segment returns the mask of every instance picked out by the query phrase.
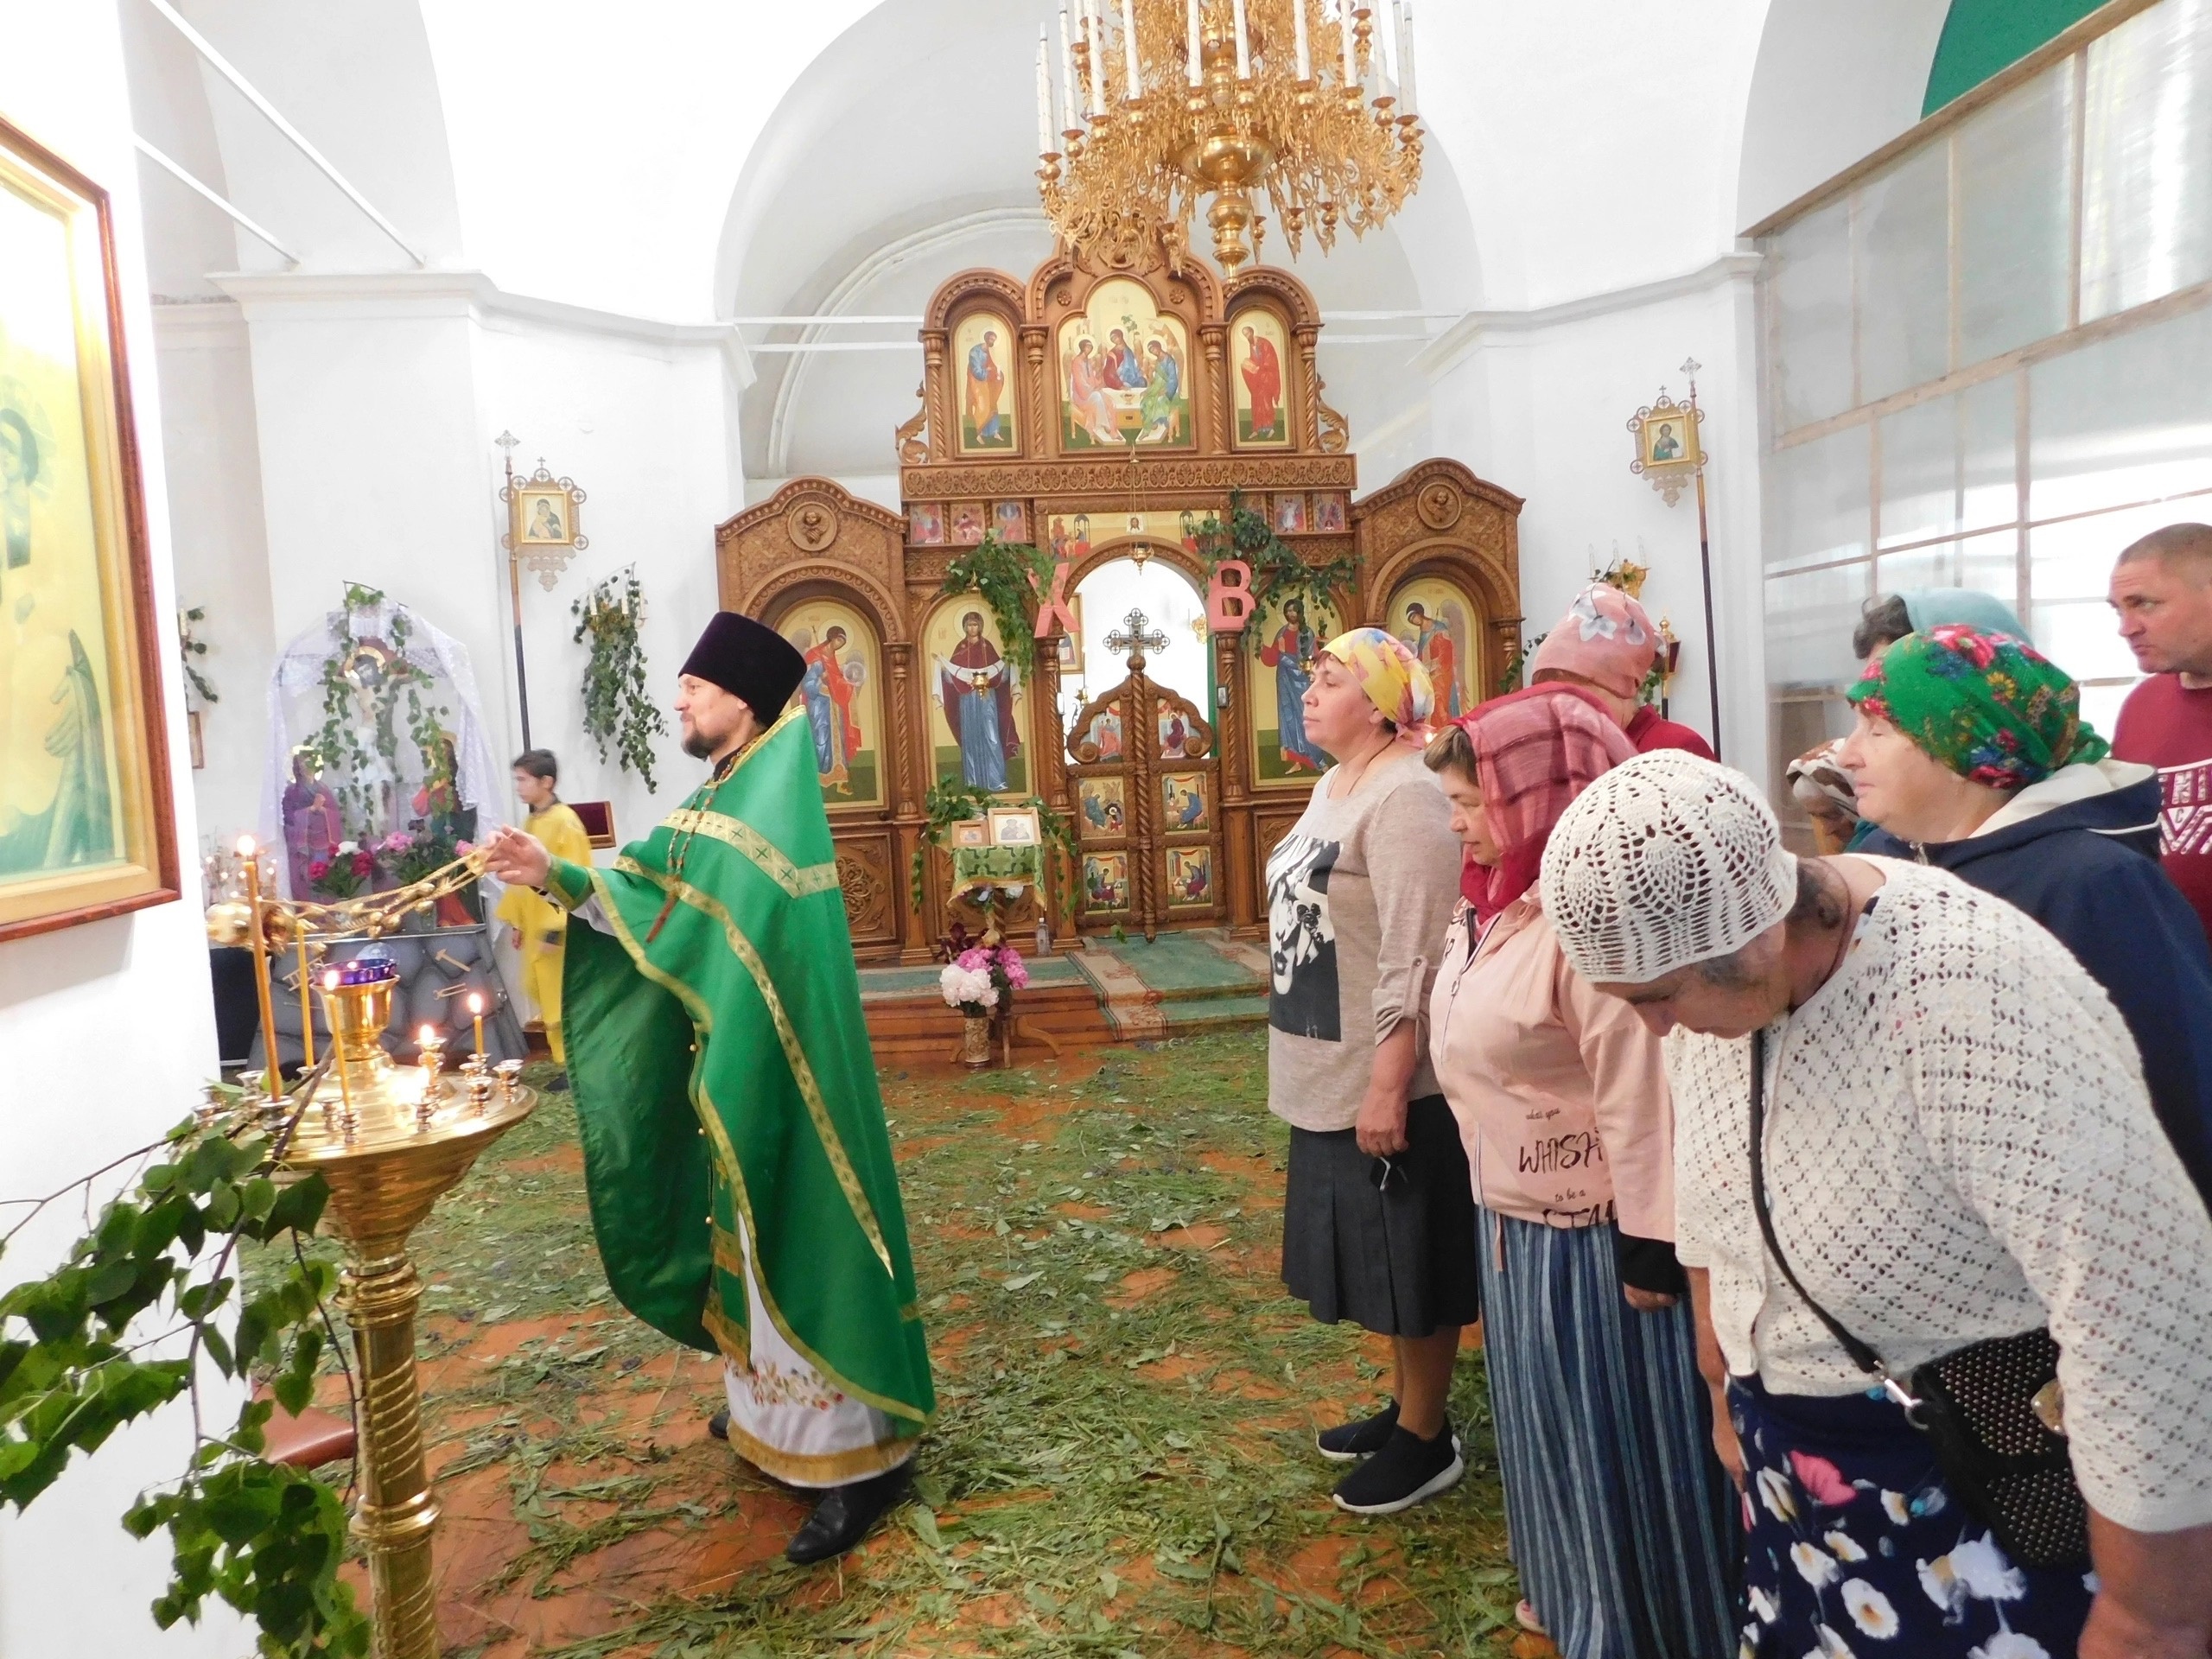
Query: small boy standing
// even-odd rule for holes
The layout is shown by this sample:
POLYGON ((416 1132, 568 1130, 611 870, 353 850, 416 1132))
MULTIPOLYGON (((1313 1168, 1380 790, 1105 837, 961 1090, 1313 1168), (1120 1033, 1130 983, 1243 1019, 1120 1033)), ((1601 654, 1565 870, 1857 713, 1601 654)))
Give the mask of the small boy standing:
MULTIPOLYGON (((556 1065, 565 1068, 566 1058, 561 1026, 561 999, 567 912, 532 889, 511 885, 498 905, 497 918, 510 926, 522 957, 524 990, 538 1012, 556 1065)), ((524 753, 512 762, 515 792, 530 813, 524 829, 556 858, 588 865, 592 853, 588 833, 577 815, 557 798, 558 764, 552 752, 540 748, 524 753)), ((564 1071, 548 1086, 556 1092, 568 1087, 564 1071)))

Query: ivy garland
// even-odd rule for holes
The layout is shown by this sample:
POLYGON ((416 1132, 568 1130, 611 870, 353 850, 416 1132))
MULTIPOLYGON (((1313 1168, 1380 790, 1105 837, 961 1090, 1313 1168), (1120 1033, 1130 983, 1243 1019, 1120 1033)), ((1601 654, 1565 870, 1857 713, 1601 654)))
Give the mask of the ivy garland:
MULTIPOLYGON (((926 823, 911 863, 910 876, 912 903, 917 912, 926 905, 925 876, 930 849, 943 847, 946 831, 952 823, 982 817, 990 807, 1007 805, 1007 802, 988 791, 958 780, 945 780, 932 785, 925 800, 926 823)), ((1051 808, 1039 796, 1013 804, 1036 809, 1045 843, 1060 855, 1060 907, 1064 919, 1072 925, 1076 907, 1071 874, 1076 866, 1078 843, 1070 818, 1051 808)))
POLYGON ((1341 615, 1345 598, 1358 582, 1359 565, 1356 556, 1346 554, 1319 564, 1308 563, 1277 534, 1266 514, 1247 505, 1243 492, 1232 490, 1227 522, 1212 514, 1197 525, 1196 541, 1211 577, 1224 560, 1234 557, 1249 563, 1252 569, 1251 588, 1255 606, 1298 600, 1311 620, 1322 606, 1341 615))
POLYGON ((443 706, 424 700, 434 679, 409 659, 405 652, 413 631, 404 606, 393 608, 388 644, 391 654, 381 686, 370 693, 372 711, 366 745, 356 715, 354 696, 361 689, 346 677, 346 666, 360 643, 353 635, 353 617, 385 603, 382 591, 350 582, 345 589, 340 645, 321 664, 322 724, 305 745, 319 773, 336 779, 335 791, 349 839, 372 840, 385 826, 378 823, 378 800, 364 776, 373 760, 381 759, 387 777, 398 779, 396 718, 398 698, 405 695, 408 734, 416 746, 428 786, 452 783, 453 765, 446 754, 443 706))
POLYGON ((951 595, 971 591, 979 593, 998 622, 1002 657, 1025 673, 1033 666, 1035 657, 1034 627, 1039 593, 1049 581, 1054 566, 1051 555, 1032 544, 1001 542, 988 531, 982 542, 952 558, 939 595, 951 595))
POLYGON ((639 772, 650 792, 657 791, 654 744, 667 731, 663 713, 649 695, 645 654, 639 638, 644 604, 634 563, 603 581, 571 605, 577 621, 572 641, 591 641, 582 682, 585 732, 595 743, 602 764, 613 754, 620 768, 639 772))
POLYGON ((311 1475, 265 1459, 265 1426, 276 1404, 295 1414, 308 1405, 327 1338, 335 1343, 325 1306, 336 1285, 335 1269, 304 1251, 328 1196, 321 1175, 279 1180, 281 1147, 323 1073, 316 1071, 293 1097, 289 1122, 271 1138, 234 1088, 215 1087, 216 1104, 164 1138, 37 1202, 0 1237, 0 1249, 47 1207, 87 1191, 106 1171, 151 1158, 132 1189, 107 1205, 57 1268, 0 1294, 0 1502, 24 1510, 79 1453, 92 1454, 120 1427, 185 1395, 191 1398, 195 1444, 184 1473, 131 1506, 123 1524, 137 1538, 166 1529, 173 1544, 173 1580, 151 1607, 160 1628, 197 1619, 212 1594, 259 1624, 258 1652, 270 1659, 366 1655, 370 1628, 338 1572, 347 1549, 347 1520, 339 1493, 311 1475), (226 1433, 205 1429, 199 1379, 202 1355, 226 1377, 262 1376, 273 1397, 248 1401, 226 1433), (234 1262, 241 1239, 272 1246, 263 1287, 236 1297, 234 1262), (147 1315, 159 1330, 188 1339, 180 1357, 156 1358, 130 1333, 147 1315))
POLYGON ((204 606, 180 609, 178 634, 182 672, 190 691, 204 704, 213 706, 219 702, 219 696, 212 683, 196 665, 196 660, 208 654, 209 645, 195 637, 194 626, 205 620, 206 612, 204 606))

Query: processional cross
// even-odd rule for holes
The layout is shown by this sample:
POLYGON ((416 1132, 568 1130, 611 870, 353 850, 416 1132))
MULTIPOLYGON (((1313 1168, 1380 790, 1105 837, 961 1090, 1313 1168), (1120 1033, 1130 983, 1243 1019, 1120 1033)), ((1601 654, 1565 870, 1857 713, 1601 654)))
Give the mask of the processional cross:
POLYGON ((1146 662, 1142 652, 1160 652, 1167 647, 1169 641, 1165 632, 1150 627, 1150 620, 1141 608, 1134 608, 1125 615, 1122 626, 1108 633, 1103 642, 1109 652, 1131 652, 1127 665, 1132 672, 1141 671, 1146 662))

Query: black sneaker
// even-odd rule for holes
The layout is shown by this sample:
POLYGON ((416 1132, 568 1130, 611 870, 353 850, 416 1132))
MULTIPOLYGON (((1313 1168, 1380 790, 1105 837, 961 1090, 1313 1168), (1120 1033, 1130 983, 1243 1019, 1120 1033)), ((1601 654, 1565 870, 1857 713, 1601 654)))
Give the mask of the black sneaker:
POLYGON ((1393 1399, 1384 1411, 1371 1417, 1351 1421, 1317 1433, 1316 1447, 1324 1458, 1336 1462, 1355 1462, 1381 1449, 1388 1442, 1398 1421, 1399 1404, 1393 1399))
POLYGON ((1405 1510, 1456 1485, 1465 1472, 1459 1441, 1446 1426, 1433 1440, 1423 1441, 1402 1426, 1395 1428, 1384 1446, 1336 1486, 1332 1499, 1339 1509, 1360 1515, 1386 1515, 1405 1510))

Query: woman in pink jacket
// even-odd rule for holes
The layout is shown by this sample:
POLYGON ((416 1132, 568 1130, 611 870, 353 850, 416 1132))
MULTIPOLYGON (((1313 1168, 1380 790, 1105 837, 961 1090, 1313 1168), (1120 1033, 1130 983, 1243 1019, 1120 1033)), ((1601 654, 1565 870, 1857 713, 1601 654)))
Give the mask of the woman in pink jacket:
POLYGON ((1733 1650, 1732 1582, 1738 1555, 1727 1482, 1711 1449, 1707 1392, 1696 1370, 1694 1333, 1673 1250, 1672 1122, 1660 1043, 1625 1006, 1601 995, 1571 970, 1541 907, 1536 881, 1545 841, 1567 804, 1593 779, 1636 752, 1620 727, 1574 692, 1539 687, 1486 703, 1435 738, 1425 756, 1452 804, 1452 823, 1473 867, 1431 997, 1431 1058, 1466 1147, 1477 1198, 1486 1361, 1512 1549, 1522 1585, 1522 1623, 1548 1633, 1566 1659, 1700 1659, 1733 1650))

